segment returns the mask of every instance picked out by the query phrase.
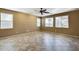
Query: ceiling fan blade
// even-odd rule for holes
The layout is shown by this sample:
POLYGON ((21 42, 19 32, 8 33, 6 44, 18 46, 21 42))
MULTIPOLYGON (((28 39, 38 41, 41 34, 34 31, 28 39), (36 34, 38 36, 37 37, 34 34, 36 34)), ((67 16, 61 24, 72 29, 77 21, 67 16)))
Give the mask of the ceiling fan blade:
POLYGON ((45 9, 42 11, 45 12, 47 10, 45 9))
POLYGON ((42 8, 41 9, 40 11, 45 12, 47 10, 42 8))
POLYGON ((43 12, 46 13, 51 13, 49 12, 43 12))
POLYGON ((47 9, 40 8, 40 12, 42 16, 43 14, 44 13, 50 13, 46 11, 47 9))

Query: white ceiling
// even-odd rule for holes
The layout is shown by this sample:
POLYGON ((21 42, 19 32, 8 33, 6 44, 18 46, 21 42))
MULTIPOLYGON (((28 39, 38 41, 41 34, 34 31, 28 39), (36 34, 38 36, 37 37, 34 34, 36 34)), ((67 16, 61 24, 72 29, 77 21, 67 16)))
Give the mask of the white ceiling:
POLYGON ((31 14, 36 16, 40 16, 41 17, 51 15, 59 13, 66 12, 74 10, 76 10, 76 8, 44 8, 48 10, 47 11, 51 13, 42 15, 39 13, 40 9, 41 8, 5 8, 7 9, 17 11, 26 13, 31 14))

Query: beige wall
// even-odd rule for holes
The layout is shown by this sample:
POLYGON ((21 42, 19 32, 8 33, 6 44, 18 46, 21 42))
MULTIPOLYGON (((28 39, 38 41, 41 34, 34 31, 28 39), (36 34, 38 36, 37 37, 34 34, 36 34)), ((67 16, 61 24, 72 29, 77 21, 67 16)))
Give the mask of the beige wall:
POLYGON ((13 35, 17 33, 23 33, 31 31, 36 31, 37 30, 36 23, 36 17, 31 15, 18 12, 8 10, 2 9, 0 9, 0 12, 10 13, 14 15, 13 24, 14 22, 14 28, 13 29, 9 29, 1 30, 0 28, 0 37, 5 36, 13 35))
MULTIPOLYGON (((50 28, 46 28, 44 25, 45 18, 42 18, 42 24, 41 31, 50 31, 58 33, 70 34, 71 35, 79 36, 79 10, 77 10, 75 11, 67 12, 54 15, 49 16, 47 17, 51 17, 55 18, 57 16, 69 15, 69 28, 68 29, 64 28, 54 28, 56 27, 50 28)), ((55 19, 54 18, 54 20, 55 20, 55 19)), ((54 25, 55 25, 55 24, 54 23, 54 25)))
MULTIPOLYGON (((0 37, 5 36, 13 35, 19 33, 23 33, 31 31, 35 31, 39 29, 36 27, 36 17, 31 15, 18 12, 8 10, 2 9, 0 9, 0 12, 11 13, 14 15, 14 20, 13 18, 14 24, 14 28, 13 29, 1 30, 0 28, 0 37)), ((68 29, 62 28, 54 28, 56 27, 50 28, 46 28, 44 25, 45 18, 42 18, 42 24, 40 29, 42 30, 40 31, 50 31, 58 33, 63 33, 73 35, 79 36, 79 10, 75 11, 69 12, 67 12, 54 15, 49 16, 47 17, 51 17, 55 18, 56 16, 69 15, 69 22, 70 26, 69 24, 70 27, 68 29)), ((55 25, 55 24, 54 23, 54 25, 55 25)))

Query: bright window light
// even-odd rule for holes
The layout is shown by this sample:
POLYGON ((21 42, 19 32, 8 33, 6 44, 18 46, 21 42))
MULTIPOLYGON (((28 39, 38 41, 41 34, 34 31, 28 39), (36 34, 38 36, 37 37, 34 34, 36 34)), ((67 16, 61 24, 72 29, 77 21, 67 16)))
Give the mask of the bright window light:
POLYGON ((37 27, 41 27, 40 26, 41 21, 40 18, 37 18, 37 27))
POLYGON ((45 21, 45 27, 53 27, 53 18, 46 18, 45 21))
POLYGON ((58 16, 60 17, 56 17, 55 20, 55 27, 60 28, 69 28, 69 25, 68 16, 58 16))
POLYGON ((0 25, 0 29, 9 29, 13 28, 13 14, 1 13, 0 14, 0 18, 1 16, 0 22, 1 20, 0 25))

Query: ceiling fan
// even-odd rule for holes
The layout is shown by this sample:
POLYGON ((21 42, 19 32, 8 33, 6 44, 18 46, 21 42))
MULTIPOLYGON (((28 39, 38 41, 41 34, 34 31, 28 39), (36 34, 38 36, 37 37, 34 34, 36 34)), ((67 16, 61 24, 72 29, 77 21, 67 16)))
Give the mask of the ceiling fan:
POLYGON ((41 14, 42 15, 45 13, 50 13, 46 10, 48 9, 40 8, 40 11, 39 11, 41 14))

